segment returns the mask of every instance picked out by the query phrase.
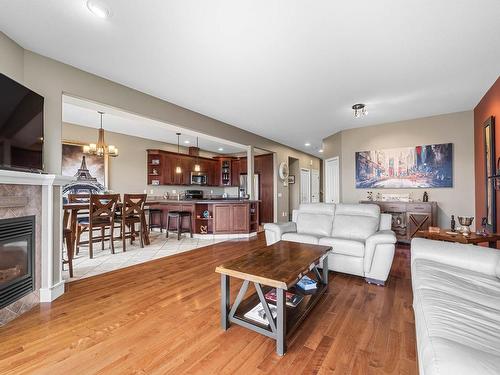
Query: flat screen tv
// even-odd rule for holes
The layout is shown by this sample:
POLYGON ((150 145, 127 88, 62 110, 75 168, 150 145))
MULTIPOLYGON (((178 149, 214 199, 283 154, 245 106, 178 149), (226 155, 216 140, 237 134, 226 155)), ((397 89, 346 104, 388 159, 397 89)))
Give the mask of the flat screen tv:
POLYGON ((35 172, 41 172, 43 169, 43 116, 44 98, 38 94, 29 89, 6 76, 0 73, 0 168, 5 169, 14 169, 35 172))

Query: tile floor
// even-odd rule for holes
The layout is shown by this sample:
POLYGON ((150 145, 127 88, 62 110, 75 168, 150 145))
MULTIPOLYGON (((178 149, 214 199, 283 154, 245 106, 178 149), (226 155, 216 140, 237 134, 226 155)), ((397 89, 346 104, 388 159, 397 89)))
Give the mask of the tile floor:
POLYGON ((112 254, 108 246, 108 241, 105 242, 105 248, 102 252, 100 243, 94 243, 94 259, 89 259, 87 246, 81 246, 79 253, 73 260, 74 273, 74 277, 70 279, 67 265, 64 266, 63 277, 65 280, 72 281, 89 277, 125 267, 172 255, 202 247, 216 243, 225 241, 225 239, 203 239, 189 238, 189 235, 184 235, 179 241, 175 235, 167 239, 165 237, 165 233, 155 232, 150 232, 150 245, 141 248, 137 239, 132 246, 128 240, 127 245, 126 252, 122 252, 122 244, 120 240, 115 241, 115 254, 112 254))

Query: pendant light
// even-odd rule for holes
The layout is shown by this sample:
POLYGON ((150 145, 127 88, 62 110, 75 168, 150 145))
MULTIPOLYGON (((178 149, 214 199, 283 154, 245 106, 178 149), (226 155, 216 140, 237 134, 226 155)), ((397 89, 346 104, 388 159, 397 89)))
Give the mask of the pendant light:
MULTIPOLYGON (((178 157, 177 161, 178 163, 175 169, 175 173, 178 174, 182 173, 182 170, 180 164, 180 160, 178 157)), ((176 133, 178 140, 177 144, 178 148, 177 153, 179 157, 180 154, 180 137, 181 133, 176 133)))
POLYGON ((198 136, 196 139, 197 154, 196 157, 196 162, 194 166, 194 170, 195 172, 199 172, 201 171, 201 167, 199 163, 199 149, 198 136))
POLYGON ((107 145, 104 139, 103 118, 104 112, 98 111, 100 118, 100 127, 98 131, 98 139, 97 143, 92 143, 83 146, 83 153, 91 155, 95 155, 99 157, 103 157, 106 155, 113 157, 119 156, 118 149, 113 145, 107 145))

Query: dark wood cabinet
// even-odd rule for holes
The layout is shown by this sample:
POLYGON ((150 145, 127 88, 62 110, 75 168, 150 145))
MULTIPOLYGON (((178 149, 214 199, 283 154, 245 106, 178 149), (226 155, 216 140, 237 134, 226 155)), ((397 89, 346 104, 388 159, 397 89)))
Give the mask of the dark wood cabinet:
POLYGON ((214 216, 214 232, 217 234, 231 233, 232 221, 232 212, 231 205, 227 204, 214 204, 214 210, 213 208, 214 216))
POLYGON ((214 234, 235 233, 248 233, 250 230, 250 217, 252 209, 252 203, 248 203, 214 204, 213 212, 214 214, 214 234))
POLYGON ((396 234, 397 239, 401 242, 410 242, 418 230, 427 230, 431 226, 437 226, 437 202, 393 202, 387 201, 383 202, 379 201, 363 201, 360 203, 373 203, 380 206, 381 212, 391 214, 392 216, 392 229, 396 234))
POLYGON ((231 161, 232 176, 231 177, 231 185, 234 186, 238 187, 240 184, 240 174, 241 172, 240 167, 241 163, 240 159, 236 159, 231 161))
POLYGON ((241 204, 237 205, 232 205, 232 233, 239 232, 243 233, 248 232, 249 228, 249 209, 248 204, 241 204))
POLYGON ((201 172, 207 173, 207 186, 232 186, 232 176, 231 172, 232 166, 232 158, 207 158, 184 154, 178 154, 174 152, 159 150, 147 150, 148 154, 148 161, 147 165, 148 171, 148 177, 147 181, 148 185, 191 185, 191 173, 194 169, 196 163, 200 164, 201 172), (224 180, 222 174, 222 159, 226 163, 224 180), (181 173, 176 173, 176 166, 181 166, 181 173))

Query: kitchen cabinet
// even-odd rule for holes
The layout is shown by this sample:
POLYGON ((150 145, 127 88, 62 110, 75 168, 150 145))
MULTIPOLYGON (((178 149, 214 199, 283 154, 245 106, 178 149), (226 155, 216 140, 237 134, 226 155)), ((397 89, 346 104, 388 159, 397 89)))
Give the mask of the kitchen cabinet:
POLYGON ((231 181, 231 185, 234 186, 239 187, 240 185, 240 173, 242 173, 240 167, 241 167, 241 163, 240 159, 236 159, 231 161, 232 176, 231 181))
MULTIPOLYGON (((184 154, 178 154, 174 152, 159 150, 149 150, 148 151, 147 165, 148 175, 147 181, 148 185, 191 185, 191 172, 194 171, 194 164, 199 163, 201 171, 207 174, 207 186, 230 186, 221 184, 221 164, 220 159, 200 157, 184 154), (175 171, 177 166, 181 167, 182 171, 179 175, 175 171)), ((225 159, 231 160, 229 157, 225 159)))
POLYGON ((223 203, 221 204, 214 204, 213 212, 214 214, 214 230, 215 234, 242 233, 249 233, 250 211, 250 207, 249 203, 229 203, 227 204, 223 203))

